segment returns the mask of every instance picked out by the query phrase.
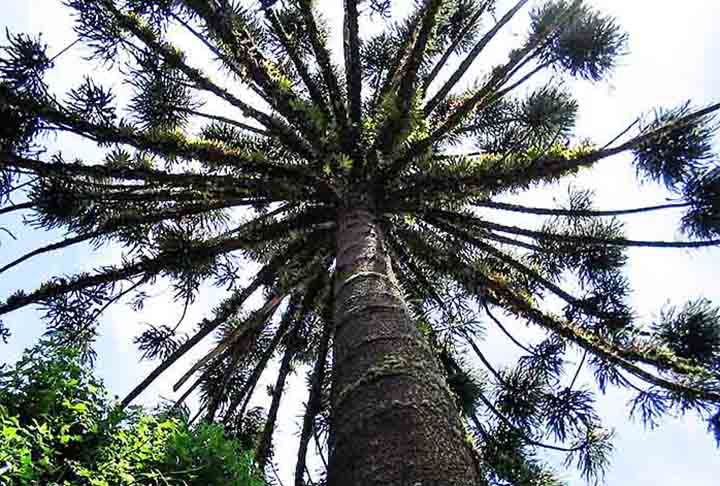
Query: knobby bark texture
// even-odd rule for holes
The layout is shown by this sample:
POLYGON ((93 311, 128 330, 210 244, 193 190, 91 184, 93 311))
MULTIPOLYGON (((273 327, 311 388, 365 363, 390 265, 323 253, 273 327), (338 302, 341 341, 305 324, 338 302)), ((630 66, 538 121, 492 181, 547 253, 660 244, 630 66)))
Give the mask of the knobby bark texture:
POLYGON ((391 267, 391 262, 381 229, 370 209, 341 210, 338 219, 337 279, 335 289, 335 335, 333 346, 332 416, 328 480, 329 486, 465 486, 482 484, 473 452, 467 443, 456 405, 429 345, 419 332, 406 306, 391 267))

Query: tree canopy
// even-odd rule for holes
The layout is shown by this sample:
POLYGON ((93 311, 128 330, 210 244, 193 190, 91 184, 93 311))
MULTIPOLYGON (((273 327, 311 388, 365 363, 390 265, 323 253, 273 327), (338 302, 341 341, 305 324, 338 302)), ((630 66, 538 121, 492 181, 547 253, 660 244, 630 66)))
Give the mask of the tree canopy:
POLYGON ((227 296, 211 314, 186 334, 178 323, 151 324, 135 338, 144 358, 159 360, 158 367, 121 402, 126 407, 157 377, 210 334, 214 345, 175 386, 187 395, 200 391, 203 418, 241 425, 260 377, 274 357, 281 360, 267 418, 255 448, 261 467, 272 454, 272 437, 286 379, 294 366, 307 365, 309 394, 300 439, 295 485, 304 485, 307 445, 314 439, 333 457, 338 408, 360 399, 359 387, 400 374, 448 387, 479 471, 489 484, 558 484, 534 453, 541 447, 559 449, 590 481, 602 477, 613 445, 594 408, 595 393, 564 381, 566 352, 579 349, 603 392, 609 385, 635 390, 632 411, 650 425, 666 412, 696 412, 717 428, 720 397, 720 310, 705 298, 667 307, 653 324, 637 319, 625 270, 629 248, 697 249, 720 245, 720 170, 712 146, 718 105, 665 108, 640 117, 610 142, 579 139, 574 133, 579 105, 560 80, 571 77, 597 82, 606 79, 627 47, 627 35, 613 18, 580 1, 517 2, 429 0, 415 2, 402 19, 392 12, 402 3, 389 0, 344 0, 342 59, 333 51, 320 7, 311 0, 245 2, 226 0, 65 0, 75 19, 75 33, 92 61, 117 72, 129 89, 119 93, 87 76, 69 93, 58 93, 46 79, 63 54, 33 35, 9 33, 0 61, 0 215, 22 214, 28 227, 65 231, 65 237, 4 263, 0 275, 36 257, 84 243, 124 248, 122 262, 72 275, 60 275, 30 290, 19 290, 0 303, 0 316, 31 305, 41 307, 50 336, 59 342, 83 344, 84 359, 91 360, 101 314, 112 304, 126 300, 139 309, 158 278, 170 279, 180 308, 192 305, 202 284, 212 282, 227 296), (402 306, 432 358, 414 366, 391 353, 356 376, 340 368, 350 325, 341 319, 352 310, 352 299, 339 298, 347 285, 370 279, 390 281, 398 302, 372 301, 379 312, 402 306), (558 207, 532 207, 511 201, 515 194, 557 182, 627 152, 641 180, 661 184, 674 194, 675 201, 642 208, 596 209, 591 190, 574 189, 558 207), (683 208, 682 242, 627 239, 622 216, 672 209, 683 208), (351 253, 354 210, 367 211, 370 231, 378 234, 377 252, 387 256, 391 270, 340 268, 341 250, 351 253), (485 321, 499 328, 525 352, 513 367, 498 370, 485 356, 479 338, 485 321), (529 28, 499 65, 481 65, 485 51, 515 17, 529 10, 529 28), (45 150, 47 134, 70 133, 97 144, 97 158, 90 161, 45 150), (547 339, 530 347, 503 321, 505 314, 545 330, 547 339), (364 36, 367 19, 384 22, 384 30, 364 36), (217 72, 198 69, 197 60, 211 55, 217 72), (259 309, 247 308, 248 299, 260 292, 265 302, 259 309), (241 275, 247 261, 260 268, 249 280, 241 275), (180 37, 194 39, 197 49, 179 49, 180 37), (509 214, 526 216, 515 224, 509 214))

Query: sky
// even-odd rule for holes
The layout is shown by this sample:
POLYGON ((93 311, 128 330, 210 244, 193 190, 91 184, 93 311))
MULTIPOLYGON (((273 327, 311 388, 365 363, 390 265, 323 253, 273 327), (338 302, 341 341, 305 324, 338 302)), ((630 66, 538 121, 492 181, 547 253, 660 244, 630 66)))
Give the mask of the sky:
MULTIPOLYGON (((720 33, 715 26, 720 14, 720 3, 706 0, 596 0, 590 3, 615 16, 630 35, 630 48, 610 80, 597 84, 576 81, 569 84, 581 104, 577 133, 603 144, 640 115, 659 106, 674 106, 690 98, 698 105, 720 101, 720 33)), ((599 410, 606 424, 616 430, 615 452, 605 484, 614 486, 637 485, 672 486, 679 484, 702 486, 716 485, 720 472, 720 453, 702 422, 693 416, 665 419, 657 430, 645 430, 641 424, 627 419, 627 394, 615 391, 599 397, 599 410)), ((631 251, 627 273, 634 289, 633 304, 640 318, 650 323, 664 303, 681 303, 690 298, 706 297, 720 304, 717 285, 720 266, 720 248, 688 251, 644 249, 631 251)), ((139 362, 131 340, 143 323, 170 324, 181 315, 177 305, 172 303, 166 282, 160 282, 153 291, 155 298, 138 314, 126 308, 111 309, 104 315, 99 342, 97 371, 114 394, 123 397, 154 365, 139 362)), ((574 186, 595 189, 599 209, 629 208, 662 202, 670 195, 653 184, 639 185, 628 159, 619 156, 572 180, 574 186)), ((42 33, 53 54, 75 39, 67 13, 57 0, 0 0, 0 31, 42 33)), ((0 277, 0 297, 18 289, 31 289, 47 278, 119 261, 120 253, 117 249, 96 250, 80 247, 29 262, 0 277)), ((281 476, 288 485, 294 464, 297 426, 304 396, 301 387, 304 374, 299 373, 292 379, 289 396, 283 403, 276 445, 281 476)), ((50 79, 53 85, 66 88, 79 84, 83 73, 90 73, 94 79, 122 90, 122 83, 114 72, 101 68, 91 69, 81 60, 82 50, 75 49, 62 57, 50 79)), ((9 345, 0 344, 0 362, 11 362, 43 332, 36 308, 14 313, 5 320, 13 333, 9 345)), ((678 240, 677 213, 665 212, 626 219, 629 239, 678 240)), ((11 260, 31 247, 58 239, 62 235, 33 232, 10 218, 0 221, 20 237, 16 243, 6 238, 1 240, 0 263, 11 260)), ((187 367, 202 354, 203 347, 173 367, 139 401, 151 405, 159 396, 173 398, 172 385, 187 367)), ((508 52, 525 30, 527 9, 508 27, 481 62, 489 63, 508 52)), ((491 331, 483 346, 492 362, 499 364, 511 362, 516 351, 491 331)), ((190 326, 205 316, 223 294, 209 287, 200 293, 186 320, 190 326)), ((565 184, 521 195, 516 201, 545 207, 565 194, 565 184)), ((49 142, 67 156, 93 157, 92 145, 71 136, 49 142)), ((332 26, 339 25, 341 2, 337 0, 317 0, 332 26)), ((582 484, 575 472, 562 469, 562 457, 550 453, 544 456, 573 484, 582 484)), ((180 36, 177 41, 196 55, 197 66, 207 65, 197 45, 180 36)), ((527 342, 537 338, 538 334, 518 323, 512 323, 527 342)), ((363 33, 378 28, 378 23, 363 23, 363 33)), ((509 7, 510 1, 499 0, 498 13, 509 7)), ((579 380, 591 386, 592 378, 583 372, 579 380)), ((228 106, 209 105, 219 112, 228 112, 228 106)), ((331 45, 338 46, 337 28, 331 45)), ((406 3, 396 1, 398 12, 406 3)))

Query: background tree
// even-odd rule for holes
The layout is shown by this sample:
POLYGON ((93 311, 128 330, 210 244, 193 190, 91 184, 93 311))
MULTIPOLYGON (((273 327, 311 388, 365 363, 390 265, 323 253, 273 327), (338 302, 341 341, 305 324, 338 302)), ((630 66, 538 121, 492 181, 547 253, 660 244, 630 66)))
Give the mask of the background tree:
POLYGON ((251 454, 238 438, 229 438, 221 425, 204 423, 190 428, 185 410, 157 410, 155 414, 150 414, 138 407, 121 411, 109 400, 104 385, 95 378, 92 369, 82 362, 81 349, 59 346, 46 340, 25 353, 15 365, 0 370, 0 482, 4 486, 37 485, 61 486, 155 485, 208 485, 261 486, 265 483, 260 479, 251 454))
POLYGON ((532 454, 540 446, 562 448, 590 479, 602 474, 611 445, 592 407, 592 393, 561 384, 565 350, 581 348, 602 389, 609 384, 636 389, 635 409, 649 423, 672 409, 710 415, 717 401, 717 311, 703 299, 666 312, 653 327, 635 321, 628 299, 629 286, 622 272, 627 247, 696 248, 718 244, 718 169, 711 156, 712 114, 717 107, 664 109, 635 123, 602 147, 572 137, 578 104, 558 84, 540 77, 545 71, 597 81, 605 77, 625 48, 625 36, 614 21, 580 2, 554 1, 531 8, 530 31, 505 61, 465 90, 460 82, 497 34, 530 2, 495 8, 494 2, 420 1, 412 14, 373 38, 362 37, 358 28, 364 15, 391 19, 391 2, 344 2, 344 66, 335 66, 320 16, 308 0, 247 6, 228 2, 67 1, 76 12, 78 34, 97 60, 121 67, 134 91, 121 118, 112 92, 88 78, 68 95, 55 94, 42 79, 53 63, 39 39, 11 35, 1 66, 0 112, 9 122, 0 137, 5 195, 24 187, 28 201, 4 206, 3 213, 30 211, 29 224, 68 230, 68 239, 34 250, 3 267, 4 272, 32 257, 83 242, 124 244, 128 252, 120 265, 47 282, 34 291, 14 293, 0 308, 3 314, 31 304, 42 304, 55 339, 85 342, 88 360, 99 314, 110 304, 132 294, 140 306, 144 288, 160 277, 172 278, 179 304, 190 306, 202 281, 211 280, 231 291, 227 300, 189 336, 178 335, 176 326, 155 326, 136 340, 147 357, 163 360, 158 369, 123 401, 129 404, 153 379, 209 334, 217 331, 218 345, 177 384, 203 391, 206 416, 232 423, 243 419, 262 370, 277 352, 283 356, 266 426, 258 442, 258 462, 265 463, 286 378, 294 364, 314 363, 295 482, 303 484, 306 447, 314 431, 329 450, 329 484, 476 483, 546 483, 554 481, 532 454), (588 191, 572 191, 564 208, 538 208, 509 203, 499 197, 568 176, 623 152, 632 152, 640 176, 664 183, 681 201, 649 208, 598 211, 588 191), (479 311, 505 330, 493 307, 548 330, 548 339, 535 347, 524 346, 527 354, 513 369, 496 370, 475 343, 479 311), (693 241, 657 242, 627 240, 616 216, 671 208, 686 207, 683 229, 693 241), (225 69, 231 82, 248 88, 242 98, 198 69, 171 43, 177 26, 197 37, 225 69), (96 142, 105 152, 102 161, 69 161, 42 153, 40 133, 68 131, 96 142), (262 263, 250 285, 239 285, 237 255, 262 263), (218 96, 243 116, 227 117, 201 110, 201 102, 218 96), (268 302, 255 312, 242 311, 248 297, 262 289, 268 302), (507 211, 547 218, 518 226, 507 224, 507 211), (476 354, 488 372, 469 373, 465 350, 476 354))

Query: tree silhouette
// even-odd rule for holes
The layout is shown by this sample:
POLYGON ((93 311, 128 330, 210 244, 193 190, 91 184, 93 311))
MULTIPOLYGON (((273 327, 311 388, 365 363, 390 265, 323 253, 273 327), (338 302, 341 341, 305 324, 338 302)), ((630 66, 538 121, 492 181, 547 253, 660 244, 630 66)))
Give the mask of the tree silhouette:
POLYGON ((276 355, 281 360, 268 415, 255 452, 263 467, 272 456, 272 436, 288 374, 299 364, 311 365, 295 480, 297 486, 307 480, 305 458, 312 439, 328 458, 327 485, 442 484, 559 484, 534 453, 540 448, 558 449, 590 480, 600 478, 607 465, 611 434, 601 427, 591 391, 574 386, 581 367, 590 366, 602 391, 610 384, 637 392, 631 409, 651 425, 664 413, 695 411, 709 419, 720 400, 720 312, 705 299, 666 309, 652 326, 637 320, 629 302, 630 285, 623 273, 628 247, 689 249, 720 245, 720 170, 712 154, 713 114, 720 105, 695 108, 690 103, 640 118, 607 144, 599 145, 573 136, 578 104, 558 80, 570 76, 594 82, 605 79, 628 41, 616 21, 579 1, 555 0, 531 8, 529 30, 503 63, 485 70, 469 88, 464 83, 493 40, 530 2, 522 0, 503 11, 491 0, 417 0, 404 19, 396 20, 391 1, 343 0, 343 61, 335 62, 323 16, 312 0, 249 3, 226 0, 67 0, 79 39, 96 62, 123 75, 132 92, 128 100, 89 77, 69 93, 55 93, 44 77, 56 62, 40 38, 10 33, 0 63, 0 160, 2 215, 23 211, 28 226, 66 231, 64 240, 31 250, 0 268, 2 274, 34 257, 82 243, 123 246, 122 263, 49 280, 34 290, 16 292, 0 304, 0 316, 33 304, 41 307, 53 339, 83 344, 90 360, 99 316, 108 306, 127 298, 140 307, 157 278, 171 279, 179 308, 187 310, 205 281, 227 289, 226 299, 188 335, 176 325, 151 326, 135 339, 145 358, 160 360, 160 365, 121 402, 127 406, 181 356, 212 334, 217 342, 177 383, 176 390, 188 384, 179 402, 199 389, 205 418, 240 427, 263 370, 276 355), (562 179, 623 153, 632 153, 639 178, 660 182, 677 195, 677 203, 621 210, 597 210, 590 191, 574 190, 561 208, 539 208, 507 202, 513 194, 562 179), (689 241, 642 241, 626 239, 620 216, 685 207, 681 228, 689 241), (477 343, 482 313, 525 352, 513 367, 496 370, 477 343), (95 160, 67 159, 44 149, 42 134, 69 132, 94 142, 102 154, 95 160), (525 346, 497 315, 499 311, 546 330, 547 340, 525 346), (569 385, 562 384, 566 351, 579 350, 584 358, 569 385), (178 30, 194 38, 203 49, 183 52, 174 43, 178 30), (209 73, 194 67, 192 56, 212 56, 220 71, 209 73), (360 33, 367 16, 387 26, 375 36, 360 33), (245 286, 241 281, 241 264, 256 261, 260 268, 245 286), (513 212, 537 219, 517 226, 507 221, 513 212), (260 291, 266 303, 249 311, 247 300, 260 291), (212 99, 228 107, 220 114, 202 108, 212 99), (469 352, 487 368, 483 373, 470 370, 469 352), (15 204, 10 198, 23 191, 26 201, 15 204))

